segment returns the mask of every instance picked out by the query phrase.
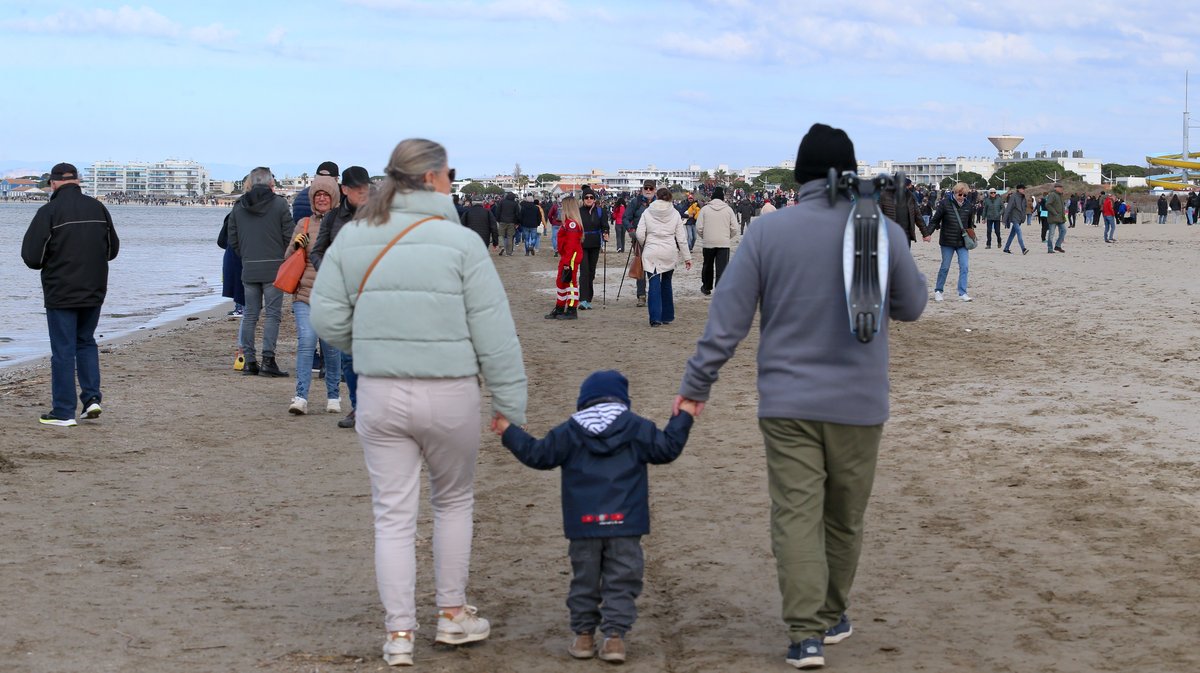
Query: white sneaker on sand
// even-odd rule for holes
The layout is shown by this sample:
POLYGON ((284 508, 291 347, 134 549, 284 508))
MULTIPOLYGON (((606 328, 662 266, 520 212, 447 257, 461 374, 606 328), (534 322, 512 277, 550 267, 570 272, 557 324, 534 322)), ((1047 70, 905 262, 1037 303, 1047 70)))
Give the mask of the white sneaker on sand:
POLYGON ((300 397, 294 397, 288 409, 289 413, 296 415, 305 415, 307 412, 307 399, 300 397))
POLYGON ((934 300, 938 302, 940 302, 944 300, 943 292, 939 291, 935 291, 934 296, 934 300))
POLYGON ((969 295, 965 294, 960 295, 960 300, 964 302, 968 302, 972 301, 972 299, 969 295))
POLYGON ((388 634, 383 647, 383 657, 388 666, 413 666, 413 655, 414 647, 412 631, 403 631, 388 634))
POLYGON ((327 400, 326 411, 328 413, 341 413, 342 409, 341 406, 341 402, 340 398, 332 398, 327 400))
POLYGON ((451 618, 445 611, 439 611, 437 631, 435 642, 446 644, 457 645, 486 639, 490 633, 490 625, 487 619, 477 617, 477 607, 466 605, 458 615, 451 618))

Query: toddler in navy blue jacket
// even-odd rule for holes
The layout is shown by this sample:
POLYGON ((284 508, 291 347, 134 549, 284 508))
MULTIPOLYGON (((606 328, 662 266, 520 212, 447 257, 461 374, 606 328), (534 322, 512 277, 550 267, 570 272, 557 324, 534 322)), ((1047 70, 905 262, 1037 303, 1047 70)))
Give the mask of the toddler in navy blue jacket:
POLYGON ((574 639, 568 651, 573 658, 590 659, 595 653, 594 633, 598 627, 605 638, 599 652, 600 659, 618 664, 625 660, 624 637, 636 619, 635 601, 642 589, 644 564, 640 538, 649 532, 648 479, 647 464, 666 464, 680 456, 693 422, 695 407, 685 404, 661 432, 654 423, 631 412, 627 378, 614 370, 594 372, 582 384, 575 414, 540 440, 499 418, 495 426, 505 446, 525 465, 538 469, 562 468, 562 510, 573 573, 567 602, 574 639))

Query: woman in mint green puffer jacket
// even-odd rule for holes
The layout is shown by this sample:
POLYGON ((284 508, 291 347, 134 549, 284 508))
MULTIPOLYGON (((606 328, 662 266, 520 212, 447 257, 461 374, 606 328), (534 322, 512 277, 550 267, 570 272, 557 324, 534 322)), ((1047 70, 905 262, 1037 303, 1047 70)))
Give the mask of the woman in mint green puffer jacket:
POLYGON ((525 422, 527 391, 521 350, 503 285, 478 235, 460 224, 450 193, 453 176, 443 147, 429 140, 408 139, 395 147, 379 189, 344 227, 326 253, 311 294, 312 323, 320 337, 353 355, 358 384, 357 428, 371 480, 375 520, 376 567, 379 592, 386 611, 384 657, 389 664, 411 664, 416 617, 414 544, 422 462, 428 467, 434 519, 433 544, 438 615, 437 642, 455 645, 485 639, 491 627, 465 600, 472 534, 473 480, 481 433, 479 374, 490 388, 494 414, 519 425, 525 422), (380 257, 388 244, 416 223, 411 229, 380 257))

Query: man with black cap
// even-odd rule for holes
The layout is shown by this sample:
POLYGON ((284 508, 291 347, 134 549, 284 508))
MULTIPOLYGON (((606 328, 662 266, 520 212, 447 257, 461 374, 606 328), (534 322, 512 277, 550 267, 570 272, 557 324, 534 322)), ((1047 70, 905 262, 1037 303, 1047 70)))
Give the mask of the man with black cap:
MULTIPOLYGON (((292 206, 292 212, 293 222, 298 224, 303 218, 311 216, 312 212, 308 189, 303 189, 295 196, 292 206)), ((315 175, 332 177, 337 180, 339 168, 337 164, 331 161, 326 161, 319 164, 315 175)))
MULTIPOLYGON (((633 196, 625 211, 623 225, 632 238, 631 249, 631 258, 636 258, 634 263, 639 269, 642 250, 642 246, 638 244, 636 237, 634 233, 642 216, 651 203, 655 200, 656 184, 655 180, 645 180, 641 193, 633 196)), ((644 307, 646 303, 646 281, 644 275, 640 272, 635 274, 637 307, 644 307)))
MULTIPOLYGON (((319 234, 310 257, 314 267, 319 270, 324 255, 344 225, 355 219, 356 210, 368 201, 371 191, 371 183, 368 171, 362 166, 350 166, 342 172, 340 190, 343 197, 338 208, 326 214, 321 223, 319 234)), ((353 369, 353 359, 351 353, 341 353, 342 378, 347 384, 351 405, 350 413, 338 422, 340 428, 354 428, 356 423, 357 379, 353 369)), ((334 348, 326 342, 325 348, 334 348)))
POLYGON ((53 167, 48 180, 52 193, 50 202, 38 209, 24 237, 22 248, 22 259, 30 269, 40 270, 51 349, 52 410, 39 418, 41 424, 64 427, 76 426, 76 372, 85 419, 96 419, 101 413, 100 371, 97 345, 94 336, 107 290, 108 262, 116 258, 119 250, 119 240, 109 213, 103 203, 82 193, 79 172, 70 163, 59 163, 53 167))
POLYGON ((887 220, 888 264, 882 326, 870 343, 859 343, 849 323, 842 242, 853 204, 845 197, 830 205, 827 186, 828 170, 854 171, 857 164, 852 143, 844 131, 816 123, 800 143, 794 174, 800 186, 795 206, 759 217, 746 233, 710 306, 707 328, 687 364, 675 408, 692 400, 699 415, 721 368, 751 328, 756 312, 761 311, 758 357, 759 425, 766 445, 772 541, 789 640, 786 662, 800 669, 824 666, 824 645, 840 642, 853 633, 845 612, 861 549, 864 514, 869 500, 883 425, 888 416, 888 318, 913 322, 920 316, 927 302, 927 286, 914 261, 900 226, 887 220))

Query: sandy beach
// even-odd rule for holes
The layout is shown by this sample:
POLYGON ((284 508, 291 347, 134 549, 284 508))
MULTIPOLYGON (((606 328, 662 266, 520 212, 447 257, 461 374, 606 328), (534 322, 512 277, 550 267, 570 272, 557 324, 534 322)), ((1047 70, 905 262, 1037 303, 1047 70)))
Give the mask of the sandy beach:
MULTIPOLYGON (((826 650, 830 671, 1055 671, 1065 673, 1137 670, 1180 673, 1200 670, 1200 516, 1200 459, 1193 447, 1200 434, 1200 275, 1200 226, 1121 226, 1116 246, 1102 243, 1100 228, 1080 225, 1067 233, 1066 254, 1047 255, 1030 226, 1027 256, 980 248, 971 253, 971 303, 931 303, 919 323, 892 325, 892 419, 886 429, 852 608, 855 636, 826 650)), ((357 439, 329 414, 287 415, 295 380, 244 377, 230 370, 238 321, 212 313, 103 346, 105 415, 73 429, 40 427, 35 418, 49 406, 49 367, 44 363, 0 371, 0 672, 165 671, 294 673, 381 671, 382 611, 375 588, 369 485, 357 439)), ((651 471, 653 532, 646 538, 646 586, 624 671, 788 671, 769 536, 765 465, 755 415, 754 333, 726 367, 681 459, 651 471)), ((418 533, 418 603, 423 615, 414 670, 448 672, 602 670, 607 664, 569 660, 565 599, 569 568, 561 526, 558 474, 523 468, 489 432, 480 455, 470 599, 494 623, 490 641, 458 649, 435 648, 428 506, 418 533)), ((636 411, 665 422, 685 362, 703 328, 708 301, 699 294, 699 266, 677 275, 678 321, 652 331, 628 284, 615 302, 623 256, 609 255, 608 304, 573 323, 546 321, 553 257, 497 258, 518 325, 530 380, 529 429, 539 435, 570 415, 579 381, 593 369, 616 366, 628 375, 636 411), (575 360, 565 388, 556 362, 575 360)), ((919 242, 913 248, 932 290, 939 248, 919 242)), ((294 370, 295 332, 285 311, 279 361, 294 370)))

